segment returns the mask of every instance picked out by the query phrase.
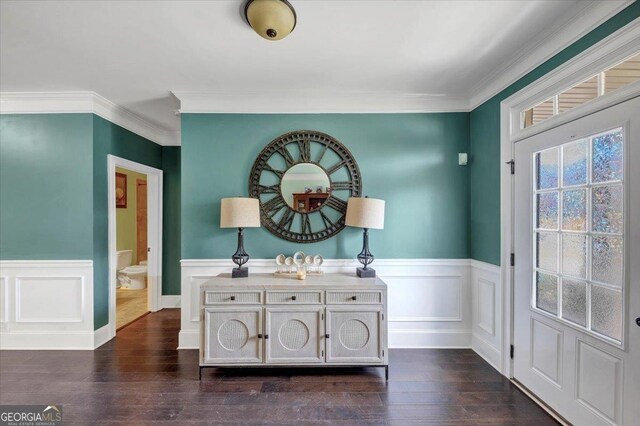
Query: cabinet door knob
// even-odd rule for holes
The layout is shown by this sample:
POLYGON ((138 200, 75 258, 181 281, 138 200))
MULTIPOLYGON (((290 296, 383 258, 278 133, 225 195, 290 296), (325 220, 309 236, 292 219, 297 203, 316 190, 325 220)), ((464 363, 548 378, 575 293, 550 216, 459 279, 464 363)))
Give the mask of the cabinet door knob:
POLYGON ((230 298, 231 301, 235 301, 236 300, 236 296, 232 295, 230 298))
POLYGON ((269 339, 269 335, 267 334, 265 334, 264 337, 265 339, 269 339))
POLYGON ((635 321, 638 326, 640 327, 640 317, 637 317, 635 321))
POLYGON ((290 298, 294 301, 298 300, 297 299, 297 296, 295 295, 294 295, 290 298))
POLYGON ((357 299, 356 295, 354 295, 350 298, 354 301, 358 300, 357 299))
POLYGON ((260 333, 259 332, 257 336, 258 338, 259 339, 260 339, 264 336, 260 333))
POLYGON ((325 333, 325 338, 329 339, 330 338, 330 334, 328 332, 326 335, 325 333))

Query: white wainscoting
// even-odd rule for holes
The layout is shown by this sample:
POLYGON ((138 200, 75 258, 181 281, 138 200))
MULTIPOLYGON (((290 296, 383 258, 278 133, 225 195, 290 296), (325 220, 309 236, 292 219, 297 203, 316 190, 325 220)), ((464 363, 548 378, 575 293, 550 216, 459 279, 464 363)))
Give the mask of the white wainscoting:
POLYGON ((504 374, 502 350, 503 329, 502 325, 503 319, 501 310, 502 304, 501 267, 476 260, 471 260, 471 285, 472 289, 471 304, 473 320, 471 348, 499 371, 504 374))
MULTIPOLYGON (((374 261, 374 267, 379 275, 388 284, 389 347, 400 348, 470 348, 472 332, 471 282, 470 259, 388 259, 374 261)), ((229 260, 212 259, 208 260, 181 260, 181 329, 179 339, 179 349, 199 348, 199 289, 201 284, 221 273, 230 271, 235 265, 229 260)), ((359 264, 354 260, 329 259, 324 261, 323 270, 327 273, 347 272, 355 274, 355 269, 359 264)), ((249 261, 250 273, 269 273, 275 270, 274 260, 259 259, 249 261)))
POLYGON ((0 349, 93 349, 106 341, 104 330, 93 331, 93 262, 89 260, 30 260, 28 261, 0 261, 0 349))

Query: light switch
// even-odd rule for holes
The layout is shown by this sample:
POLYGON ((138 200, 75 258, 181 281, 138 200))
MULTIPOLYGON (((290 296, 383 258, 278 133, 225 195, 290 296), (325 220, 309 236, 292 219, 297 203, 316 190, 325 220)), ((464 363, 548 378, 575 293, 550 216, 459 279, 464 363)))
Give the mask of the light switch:
POLYGON ((468 162, 468 154, 466 153, 459 153, 458 156, 459 165, 466 166, 468 162))

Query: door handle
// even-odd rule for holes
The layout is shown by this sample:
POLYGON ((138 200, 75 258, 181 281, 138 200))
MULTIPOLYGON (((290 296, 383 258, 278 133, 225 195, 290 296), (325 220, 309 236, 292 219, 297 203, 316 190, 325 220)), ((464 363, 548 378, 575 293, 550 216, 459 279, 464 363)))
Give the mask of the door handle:
POLYGON ((640 317, 637 317, 635 321, 638 326, 640 327, 640 317))

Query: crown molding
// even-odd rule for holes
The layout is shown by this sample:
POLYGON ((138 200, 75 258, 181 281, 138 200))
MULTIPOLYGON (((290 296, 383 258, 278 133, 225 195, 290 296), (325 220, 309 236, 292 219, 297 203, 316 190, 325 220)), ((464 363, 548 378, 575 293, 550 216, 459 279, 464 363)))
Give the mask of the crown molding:
POLYGON ((403 113, 444 112, 469 112, 469 103, 467 97, 423 94, 372 92, 303 92, 290 93, 270 91, 239 92, 192 92, 172 91, 173 95, 180 100, 180 113, 239 113, 262 114, 290 113, 294 114, 317 113, 403 113))
POLYGON ((569 46, 634 2, 636 0, 625 0, 623 1, 591 1, 585 2, 581 10, 573 15, 570 21, 555 25, 537 36, 534 41, 507 62, 488 75, 471 89, 470 104, 470 111, 482 104, 569 46))
POLYGON ((139 116, 94 92, 0 92, 0 114, 34 114, 57 113, 93 113, 136 134, 163 146, 180 145, 180 133, 164 129, 152 124, 139 116))

